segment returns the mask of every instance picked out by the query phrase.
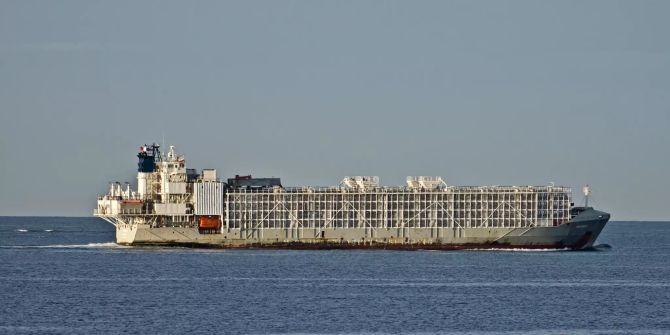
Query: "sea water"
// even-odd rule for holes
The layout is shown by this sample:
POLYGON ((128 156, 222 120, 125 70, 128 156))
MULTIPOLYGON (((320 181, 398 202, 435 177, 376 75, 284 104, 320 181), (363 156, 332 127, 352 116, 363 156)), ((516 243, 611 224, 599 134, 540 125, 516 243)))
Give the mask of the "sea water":
POLYGON ((326 251, 258 250, 214 250, 179 248, 125 247, 114 244, 114 227, 96 218, 0 217, 0 334, 89 334, 93 333, 236 334, 670 334, 670 223, 614 222, 607 225, 596 243, 610 245, 594 251, 374 251, 338 250, 326 251))

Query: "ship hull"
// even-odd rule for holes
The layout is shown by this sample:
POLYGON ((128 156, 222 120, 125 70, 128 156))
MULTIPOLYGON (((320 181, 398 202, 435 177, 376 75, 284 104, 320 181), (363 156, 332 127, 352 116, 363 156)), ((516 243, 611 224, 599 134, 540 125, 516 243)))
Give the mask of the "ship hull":
POLYGON ((285 249, 379 249, 402 250, 450 250, 473 249, 508 249, 512 248, 535 249, 587 249, 591 247, 609 219, 609 214, 591 209, 588 209, 564 224, 552 227, 492 228, 470 228, 464 227, 444 228, 315 228, 243 229, 223 229, 213 234, 203 233, 196 228, 184 227, 164 227, 152 228, 147 225, 137 225, 123 224, 117 225, 116 234, 117 243, 124 245, 135 245, 176 246, 214 248, 262 248, 285 249))

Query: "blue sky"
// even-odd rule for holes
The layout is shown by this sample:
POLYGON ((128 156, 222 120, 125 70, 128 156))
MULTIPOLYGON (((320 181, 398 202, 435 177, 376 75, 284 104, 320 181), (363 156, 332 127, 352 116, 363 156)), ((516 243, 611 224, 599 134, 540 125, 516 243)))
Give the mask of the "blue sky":
POLYGON ((134 180, 137 146, 154 141, 175 145, 193 168, 217 168, 222 175, 247 174, 282 177, 284 185, 336 185, 345 175, 379 175, 384 185, 402 185, 406 175, 440 175, 451 185, 519 185, 555 183, 574 187, 576 202, 581 202, 580 187, 588 182, 593 188, 592 205, 612 213, 614 220, 669 220, 669 176, 670 75, 669 2, 663 1, 178 1, 0 1, 0 215, 91 215, 96 195, 106 191, 108 181, 134 180))

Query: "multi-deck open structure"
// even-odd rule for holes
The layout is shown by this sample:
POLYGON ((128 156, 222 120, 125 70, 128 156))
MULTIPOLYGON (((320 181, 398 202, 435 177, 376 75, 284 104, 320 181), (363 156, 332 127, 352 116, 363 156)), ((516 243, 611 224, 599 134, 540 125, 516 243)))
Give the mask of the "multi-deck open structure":
POLYGON ((439 177, 408 177, 406 187, 380 187, 378 177, 345 177, 337 187, 283 187, 279 178, 255 178, 239 175, 224 182, 217 178, 216 170, 206 169, 199 172, 186 168, 184 157, 176 154, 172 146, 164 157, 157 144, 140 148, 136 191, 113 182, 109 194, 99 198, 95 215, 117 226, 117 243, 132 244, 184 245, 230 248, 249 247, 296 248, 378 248, 401 249, 522 248, 564 248, 579 249, 591 246, 609 218, 608 214, 586 207, 573 207, 570 188, 558 186, 449 186, 439 177))

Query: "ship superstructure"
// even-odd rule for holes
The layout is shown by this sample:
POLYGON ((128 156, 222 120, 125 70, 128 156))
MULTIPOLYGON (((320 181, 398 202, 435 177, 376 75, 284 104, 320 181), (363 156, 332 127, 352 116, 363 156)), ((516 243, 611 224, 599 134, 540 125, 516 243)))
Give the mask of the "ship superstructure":
POLYGON ((133 191, 130 186, 113 182, 109 194, 99 198, 95 215, 117 226, 117 243, 131 244, 189 245, 227 248, 244 247, 301 248, 371 248, 416 249, 505 248, 585 248, 591 246, 609 218, 609 214, 586 207, 573 207, 571 188, 559 186, 450 186, 440 177, 407 177, 407 186, 395 187, 380 186, 379 178, 374 176, 345 177, 337 187, 283 187, 279 178, 255 178, 237 175, 224 182, 219 179, 215 169, 195 170, 186 168, 184 156, 177 155, 172 145, 166 155, 162 154, 158 145, 142 146, 138 155, 137 191, 133 191))
POLYGON ((137 191, 132 191, 129 182, 123 186, 118 182, 111 183, 110 192, 106 195, 99 198, 95 214, 113 224, 147 224, 153 226, 182 226, 187 225, 193 221, 193 185, 197 176, 195 170, 185 168, 185 161, 183 156, 177 155, 172 146, 164 158, 158 144, 140 147, 137 178, 137 191))

